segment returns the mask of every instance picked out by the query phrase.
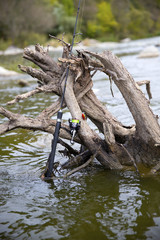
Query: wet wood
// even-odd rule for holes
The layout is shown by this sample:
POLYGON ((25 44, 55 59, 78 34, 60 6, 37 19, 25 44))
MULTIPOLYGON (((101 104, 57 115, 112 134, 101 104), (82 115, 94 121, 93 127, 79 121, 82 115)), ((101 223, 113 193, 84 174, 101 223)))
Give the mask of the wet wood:
MULTIPOLYGON (((36 118, 30 118, 17 113, 16 114, 4 108, 0 107, 0 114, 8 118, 8 122, 0 124, 0 135, 17 128, 23 128, 33 130, 39 130, 53 134, 56 122, 50 118, 57 113, 60 108, 60 102, 63 89, 66 67, 69 63, 69 77, 67 81, 67 86, 65 94, 65 101, 63 106, 68 108, 73 118, 78 118, 81 122, 81 126, 75 138, 75 141, 85 146, 85 151, 88 151, 90 157, 97 151, 96 159, 106 168, 111 169, 123 169, 127 166, 133 165, 138 172, 138 164, 142 164, 146 166, 159 166, 160 152, 160 127, 157 118, 153 113, 149 105, 149 101, 141 90, 139 86, 146 83, 149 100, 151 96, 149 81, 145 81, 136 83, 133 78, 121 62, 119 58, 109 51, 106 51, 100 54, 87 51, 79 51, 68 59, 69 45, 64 44, 62 56, 56 63, 40 45, 35 45, 35 51, 25 48, 23 57, 35 63, 40 69, 35 69, 25 66, 18 66, 22 71, 37 79, 38 86, 33 90, 27 93, 17 96, 7 104, 14 104, 27 98, 31 97, 35 94, 46 93, 51 93, 58 95, 59 99, 41 112, 36 118), (131 126, 123 126, 108 110, 97 98, 92 89, 93 85, 92 78, 97 70, 104 72, 109 78, 111 83, 114 82, 118 88, 126 102, 129 109, 135 121, 135 125, 131 126), (90 127, 87 120, 82 118, 82 112, 85 112, 87 118, 95 124, 101 135, 90 127)), ((67 139, 71 139, 68 124, 63 124, 60 133, 60 138, 67 139)))

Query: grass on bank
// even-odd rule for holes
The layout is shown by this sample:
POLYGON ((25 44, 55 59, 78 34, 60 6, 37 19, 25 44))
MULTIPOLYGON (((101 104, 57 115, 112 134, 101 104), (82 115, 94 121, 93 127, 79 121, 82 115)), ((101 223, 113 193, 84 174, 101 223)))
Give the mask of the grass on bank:
MULTIPOLYGON (((58 40, 51 38, 47 39, 41 34, 34 34, 34 37, 33 35, 26 39, 21 39, 21 44, 18 43, 14 44, 9 40, 7 41, 0 39, 0 51, 5 51, 8 47, 13 46, 15 46, 23 49, 24 48, 30 45, 35 45, 38 43, 43 46, 50 46, 57 47, 62 45, 58 40)), ((23 54, 17 54, 13 55, 0 55, 0 66, 1 66, 9 70, 15 71, 21 73, 21 71, 18 67, 19 64, 24 65, 30 66, 35 68, 37 67, 35 64, 28 61, 23 58, 23 54)), ((62 37, 65 42, 70 43, 72 40, 72 36, 71 34, 61 35, 63 34, 59 35, 58 34, 57 38, 62 39, 62 37)), ((78 41, 80 40, 79 38, 78 41)))
POLYGON ((6 68, 8 70, 14 71, 19 73, 23 73, 22 72, 18 67, 19 64, 24 65, 30 66, 35 68, 36 66, 37 65, 33 64, 30 62, 26 60, 22 57, 22 54, 17 54, 19 55, 9 55, 3 56, 5 55, 0 55, 0 66, 6 68))

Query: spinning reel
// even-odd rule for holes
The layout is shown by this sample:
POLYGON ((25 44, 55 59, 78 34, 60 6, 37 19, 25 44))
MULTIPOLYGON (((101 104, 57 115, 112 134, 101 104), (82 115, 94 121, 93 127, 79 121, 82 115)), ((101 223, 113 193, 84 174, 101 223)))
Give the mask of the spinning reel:
POLYGON ((70 129, 71 137, 71 142, 70 140, 71 144, 74 144, 74 138, 76 134, 80 127, 80 123, 82 123, 77 119, 70 119, 68 120, 70 129))

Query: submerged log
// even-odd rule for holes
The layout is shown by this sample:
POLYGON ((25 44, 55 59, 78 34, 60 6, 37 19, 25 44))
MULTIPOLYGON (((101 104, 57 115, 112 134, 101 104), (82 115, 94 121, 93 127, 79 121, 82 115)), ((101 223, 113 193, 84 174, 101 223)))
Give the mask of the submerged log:
MULTIPOLYGON (((67 81, 67 85, 65 95, 65 102, 63 107, 67 106, 73 118, 81 120, 81 126, 75 139, 76 142, 82 144, 87 152, 88 156, 85 161, 96 152, 96 158, 106 169, 124 169, 128 166, 134 166, 138 171, 139 163, 149 167, 154 167, 159 166, 160 154, 160 127, 157 118, 153 113, 149 105, 149 101, 141 91, 139 86, 142 82, 138 85, 128 71, 122 64, 119 58, 109 51, 99 54, 87 51, 77 51, 77 54, 68 57, 69 49, 69 45, 65 44, 62 56, 57 63, 48 55, 48 51, 45 51, 41 46, 37 44, 34 51, 27 48, 24 51, 23 57, 33 62, 41 68, 39 70, 29 67, 19 65, 19 69, 37 79, 38 84, 37 88, 28 93, 17 96, 7 104, 13 104, 41 92, 48 93, 52 93, 58 95, 59 99, 50 106, 42 111, 35 119, 29 118, 20 114, 13 113, 4 108, 0 107, 0 114, 8 118, 8 121, 0 125, 0 135, 17 128, 23 128, 33 130, 40 130, 54 134, 55 121, 50 118, 60 110, 60 101, 64 84, 64 80, 66 67, 69 63, 69 77, 67 81), (111 82, 115 83, 126 102, 135 122, 135 126, 123 126, 107 109, 97 98, 92 89, 92 78, 96 70, 101 71, 108 75, 111 82), (82 118, 82 112, 85 112, 86 116, 96 125, 101 134, 99 134, 90 127, 87 120, 82 118)), ((63 123, 60 132, 60 138, 66 139, 70 139, 69 127, 63 123)), ((145 80, 149 95, 151 97, 149 82, 145 80)))

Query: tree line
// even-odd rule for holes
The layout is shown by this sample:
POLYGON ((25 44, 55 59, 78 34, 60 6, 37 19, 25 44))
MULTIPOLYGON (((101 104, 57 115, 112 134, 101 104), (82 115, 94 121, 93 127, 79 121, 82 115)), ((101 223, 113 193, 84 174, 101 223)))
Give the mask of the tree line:
MULTIPOLYGON (((160 34, 160 0, 82 0, 78 25, 78 31, 83 32, 83 38, 95 38, 102 41, 117 41, 127 37, 134 39, 139 38, 143 38, 158 35, 160 34)), ((50 33, 56 36, 63 33, 64 33, 70 37, 73 31, 78 0, 4 0, 6 1, 0 0, 0 7, 1 11, 0 18, 0 47, 3 48, 3 44, 8 43, 23 47, 27 45, 36 43, 37 41, 41 43, 47 41, 48 35, 50 33)))

